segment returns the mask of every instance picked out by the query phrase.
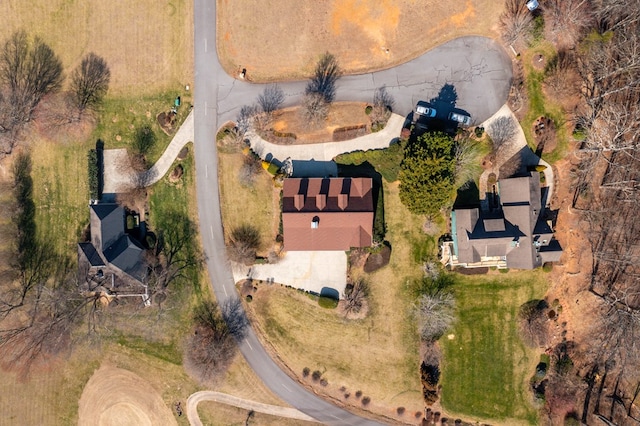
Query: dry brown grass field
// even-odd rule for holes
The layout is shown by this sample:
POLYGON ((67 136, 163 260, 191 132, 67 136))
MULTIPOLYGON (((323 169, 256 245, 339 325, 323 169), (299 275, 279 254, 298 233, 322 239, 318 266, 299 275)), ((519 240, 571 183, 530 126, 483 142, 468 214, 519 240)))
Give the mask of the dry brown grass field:
POLYGON ((147 0, 126 1, 122 0, 109 1, 91 0, 79 1, 57 0, 37 0, 33 1, 8 0, 0 2, 0 14, 4 19, 0 31, 0 40, 4 40, 16 30, 25 29, 29 34, 40 36, 60 57, 67 72, 79 64, 83 55, 91 51, 105 58, 111 70, 110 95, 137 95, 150 94, 171 85, 179 83, 183 85, 192 82, 193 68, 193 2, 188 0, 173 0, 166 2, 147 0))
POLYGON ((344 102, 330 104, 327 118, 321 125, 315 126, 309 125, 309 121, 304 117, 302 107, 297 106, 283 109, 274 113, 273 129, 282 133, 290 132, 296 134, 297 138, 296 143, 311 143, 332 141, 333 131, 338 128, 342 127, 360 125, 369 125, 371 121, 365 111, 366 103, 344 102))
POLYGON ((254 185, 250 187, 241 184, 238 175, 243 163, 244 155, 240 153, 219 153, 219 172, 222 216, 224 225, 225 237, 228 238, 233 229, 243 224, 251 224, 260 231, 262 246, 259 255, 267 255, 273 244, 278 230, 279 216, 278 212, 279 206, 276 191, 273 180, 269 174, 263 171, 256 177, 254 185))
POLYGON ((309 75, 319 56, 328 50, 335 55, 347 73, 360 73, 393 66, 405 62, 446 41, 463 35, 483 35, 496 38, 498 18, 503 8, 503 2, 492 0, 467 0, 447 2, 431 0, 329 0, 320 2, 313 0, 243 1, 219 0, 217 20, 218 50, 221 62, 229 74, 235 75, 240 67, 247 69, 247 76, 255 81, 267 81, 281 79, 300 79, 309 75))

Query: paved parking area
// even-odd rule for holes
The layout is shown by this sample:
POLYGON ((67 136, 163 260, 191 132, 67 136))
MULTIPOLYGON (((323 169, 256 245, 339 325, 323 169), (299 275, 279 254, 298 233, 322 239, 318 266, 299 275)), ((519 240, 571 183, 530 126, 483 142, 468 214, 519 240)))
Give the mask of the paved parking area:
POLYGON ((278 283, 318 293, 325 287, 335 289, 342 296, 345 290, 347 275, 347 254, 342 251, 297 251, 288 253, 276 264, 255 265, 251 267, 234 268, 234 278, 236 282, 249 277, 259 280, 273 280, 274 283, 278 283))

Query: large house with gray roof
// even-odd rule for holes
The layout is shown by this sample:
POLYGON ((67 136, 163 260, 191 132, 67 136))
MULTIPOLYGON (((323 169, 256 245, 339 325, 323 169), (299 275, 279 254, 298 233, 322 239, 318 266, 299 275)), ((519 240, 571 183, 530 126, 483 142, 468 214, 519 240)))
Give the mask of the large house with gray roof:
POLYGON ((109 272, 115 274, 119 279, 127 281, 133 280, 140 283, 144 283, 147 273, 147 269, 144 260, 144 249, 141 243, 126 232, 125 219, 125 210, 115 203, 90 204, 90 219, 91 241, 78 244, 78 252, 80 263, 88 263, 88 269, 91 275, 97 274, 101 276, 109 272))
POLYGON ((473 267, 495 266, 504 268, 531 269, 538 267, 547 262, 558 261, 562 252, 559 244, 554 238, 550 224, 544 218, 544 207, 541 202, 541 191, 538 173, 505 179, 498 181, 498 193, 493 195, 496 199, 493 209, 487 208, 470 208, 456 209, 451 213, 452 242, 447 245, 442 253, 447 256, 446 263, 452 266, 473 267))

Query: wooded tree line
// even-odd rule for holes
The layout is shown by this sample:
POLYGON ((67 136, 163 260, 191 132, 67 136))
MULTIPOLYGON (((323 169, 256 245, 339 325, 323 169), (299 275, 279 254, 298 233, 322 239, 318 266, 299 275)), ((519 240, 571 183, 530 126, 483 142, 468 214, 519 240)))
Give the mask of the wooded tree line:
MULTIPOLYGON (((33 199, 33 181, 31 175, 31 160, 28 153, 18 152, 13 163, 13 194, 16 201, 13 210, 13 247, 14 259, 12 276, 5 276, 0 286, 0 365, 27 374, 31 366, 37 362, 70 349, 79 341, 104 334, 109 328, 105 307, 112 296, 104 288, 104 280, 93 279, 85 268, 79 269, 68 253, 57 253, 53 248, 45 232, 36 226, 36 206, 33 199)), ((157 240, 148 251, 146 262, 148 273, 145 283, 152 299, 159 310, 169 288, 180 279, 184 282, 197 282, 197 267, 202 260, 201 254, 193 242, 196 232, 195 226, 184 213, 169 211, 158 222, 157 240)), ((130 314, 144 308, 141 300, 129 298, 130 314)))
POLYGON ((626 424, 632 416, 638 421, 638 409, 633 407, 640 390, 640 300, 638 281, 640 274, 640 224, 637 219, 640 196, 640 5, 637 1, 604 0, 548 0, 541 3, 546 38, 558 46, 558 56, 548 69, 554 87, 564 84, 571 96, 580 96, 582 101, 574 113, 577 134, 585 138, 575 155, 580 159, 573 169, 573 207, 578 211, 587 228, 586 235, 592 254, 590 280, 584 285, 599 301, 599 308, 593 312, 595 327, 590 334, 593 339, 580 345, 578 370, 582 375, 582 382, 567 379, 548 390, 548 404, 584 395, 579 407, 584 423, 591 414, 602 415, 619 424, 626 424), (576 75, 580 85, 570 86, 569 75, 576 75))
MULTIPOLYGON (((36 109, 45 96, 56 94, 62 89, 64 81, 63 64, 51 47, 39 37, 31 37, 24 31, 18 31, 9 36, 0 49, 0 152, 5 155, 11 152, 25 127, 33 117, 36 109)), ((106 94, 110 79, 110 71, 105 60, 94 53, 89 53, 82 59, 81 64, 71 72, 71 80, 68 91, 64 93, 62 107, 67 122, 79 121, 85 113, 98 107, 106 94)))

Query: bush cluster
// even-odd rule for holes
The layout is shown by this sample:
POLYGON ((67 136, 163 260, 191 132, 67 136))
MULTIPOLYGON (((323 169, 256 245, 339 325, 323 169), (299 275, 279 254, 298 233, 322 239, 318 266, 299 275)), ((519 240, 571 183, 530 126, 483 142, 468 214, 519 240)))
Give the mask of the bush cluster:
POLYGON ((99 177, 98 158, 96 149, 90 149, 88 152, 88 182, 90 197, 93 201, 99 199, 99 177))

